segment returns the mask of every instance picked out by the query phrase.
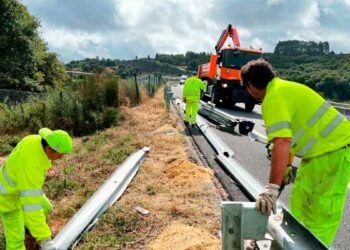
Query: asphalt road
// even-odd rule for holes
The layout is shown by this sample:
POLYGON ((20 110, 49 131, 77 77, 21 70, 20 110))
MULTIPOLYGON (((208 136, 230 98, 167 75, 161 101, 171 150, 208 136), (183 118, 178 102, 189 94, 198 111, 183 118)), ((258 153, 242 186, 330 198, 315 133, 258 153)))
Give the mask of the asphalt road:
MULTIPOLYGON (((267 154, 265 144, 257 141, 251 141, 248 136, 240 135, 238 132, 233 134, 217 130, 216 133, 235 153, 236 160, 243 166, 264 186, 268 181, 270 168, 270 162, 267 158, 267 154)), ((346 205, 344 209, 343 218, 334 242, 331 249, 350 249, 350 239, 349 235, 350 231, 350 196, 348 193, 346 205)), ((257 105, 252 112, 245 112, 243 106, 239 106, 232 109, 220 109, 224 112, 238 118, 243 119, 250 120, 255 123, 254 131, 259 134, 265 135, 265 129, 263 125, 263 121, 261 115, 260 105, 257 105)), ((291 184, 285 188, 285 189, 279 199, 289 208, 289 199, 291 188, 291 184)), ((174 93, 174 97, 182 98, 182 86, 176 85, 172 87, 174 93)), ((293 164, 297 166, 301 159, 296 159, 293 164)))

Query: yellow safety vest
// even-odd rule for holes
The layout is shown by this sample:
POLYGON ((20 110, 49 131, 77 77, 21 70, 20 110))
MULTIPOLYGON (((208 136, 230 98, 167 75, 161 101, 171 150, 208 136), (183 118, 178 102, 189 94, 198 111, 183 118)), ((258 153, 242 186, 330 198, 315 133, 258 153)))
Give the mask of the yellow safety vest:
POLYGON ((183 89, 183 96, 186 100, 187 101, 199 101, 200 99, 200 94, 201 90, 204 91, 206 90, 206 85, 198 78, 194 76, 186 80, 183 89))
POLYGON ((291 154, 304 158, 309 158, 318 156, 341 148, 350 143, 350 122, 332 106, 318 94, 307 86, 297 83, 283 80, 278 78, 275 78, 267 84, 266 95, 262 104, 262 114, 267 130, 268 141, 272 141, 275 137, 286 138, 292 138, 291 149, 291 154))
POLYGON ((43 199, 43 193, 42 189, 48 169, 51 168, 51 162, 44 151, 41 142, 41 136, 37 135, 31 135, 24 138, 15 148, 11 153, 5 163, 1 168, 0 173, 0 212, 3 213, 10 212, 18 209, 22 209, 24 213, 24 218, 26 226, 30 231, 33 237, 37 239, 46 239, 51 237, 51 232, 46 222, 46 218, 42 209, 43 199))

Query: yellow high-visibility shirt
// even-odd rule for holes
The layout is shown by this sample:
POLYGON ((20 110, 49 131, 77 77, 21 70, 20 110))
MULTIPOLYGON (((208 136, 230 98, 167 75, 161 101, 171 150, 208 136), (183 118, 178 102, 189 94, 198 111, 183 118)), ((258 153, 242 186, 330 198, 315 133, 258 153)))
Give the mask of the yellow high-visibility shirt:
POLYGON ((275 137, 286 138, 292 138, 291 153, 303 158, 309 158, 318 156, 341 148, 350 143, 350 122, 331 105, 318 94, 307 86, 297 83, 283 80, 278 78, 275 78, 267 84, 266 95, 262 103, 262 114, 267 130, 267 138, 270 143, 275 137))
POLYGON ((188 101, 199 101, 200 99, 200 94, 201 90, 204 91, 206 90, 206 85, 198 78, 194 76, 192 76, 192 77, 186 80, 183 89, 183 98, 185 98, 187 102, 188 101))
POLYGON ((41 136, 37 135, 31 135, 24 138, 15 148, 11 153, 5 163, 1 168, 0 177, 0 212, 3 213, 10 212, 17 209, 22 209, 24 213, 24 217, 25 225, 29 230, 33 237, 39 240, 47 239, 51 237, 51 232, 46 222, 46 218, 43 211, 42 206, 44 197, 42 189, 48 169, 51 169, 51 162, 44 151, 41 142, 41 136))

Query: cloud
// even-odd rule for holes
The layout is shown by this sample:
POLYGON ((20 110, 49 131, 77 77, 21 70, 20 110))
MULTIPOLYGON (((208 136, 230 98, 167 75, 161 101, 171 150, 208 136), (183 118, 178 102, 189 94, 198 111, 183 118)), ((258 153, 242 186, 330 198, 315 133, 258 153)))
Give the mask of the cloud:
POLYGON ((319 24, 320 13, 318 5, 319 4, 315 1, 310 1, 308 7, 306 4, 306 8, 304 10, 299 16, 301 27, 306 28, 318 28, 319 24))
POLYGON ((345 42, 350 40, 350 31, 348 27, 350 20, 350 0, 333 1, 329 0, 312 0, 308 1, 290 0, 254 0, 250 1, 228 0, 169 0, 165 1, 149 0, 105 0, 101 1, 85 0, 22 0, 30 12, 41 20, 42 26, 40 30, 50 49, 60 54, 65 61, 70 60, 98 56, 124 59, 137 57, 153 56, 157 53, 185 53, 189 51, 201 52, 199 51, 213 52, 216 43, 222 31, 230 23, 237 28, 242 46, 247 47, 251 46, 272 52, 278 41, 296 39, 322 41, 329 41, 331 48, 336 52, 350 52, 350 44, 345 42))

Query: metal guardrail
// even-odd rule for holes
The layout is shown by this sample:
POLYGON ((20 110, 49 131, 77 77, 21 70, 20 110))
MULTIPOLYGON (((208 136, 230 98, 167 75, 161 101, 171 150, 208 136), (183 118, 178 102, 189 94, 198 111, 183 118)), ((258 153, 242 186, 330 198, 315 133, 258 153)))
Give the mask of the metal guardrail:
POLYGON ((328 101, 331 105, 332 105, 341 113, 346 116, 347 116, 348 120, 350 117, 350 104, 342 103, 340 103, 328 101))
POLYGON ((135 152, 128 157, 94 194, 74 216, 70 220, 54 239, 54 243, 57 250, 66 250, 72 246, 74 247, 79 241, 83 233, 89 230, 97 221, 100 215, 104 213, 123 193, 137 172, 143 161, 145 155, 151 148, 146 147, 141 150, 135 152))
POLYGON ((340 103, 329 101, 328 100, 329 103, 336 107, 338 107, 350 109, 350 104, 344 103, 340 103))

